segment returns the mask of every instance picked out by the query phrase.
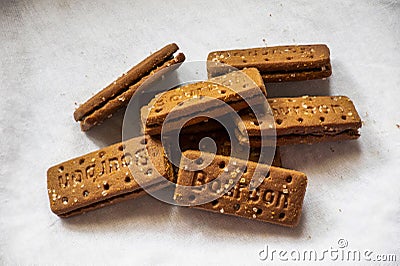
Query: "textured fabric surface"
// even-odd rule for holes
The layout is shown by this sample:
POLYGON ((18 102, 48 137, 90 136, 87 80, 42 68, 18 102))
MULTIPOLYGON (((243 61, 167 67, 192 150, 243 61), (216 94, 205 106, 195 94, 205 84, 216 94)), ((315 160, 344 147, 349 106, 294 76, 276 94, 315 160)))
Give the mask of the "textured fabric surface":
MULTIPOLYGON (((349 249, 368 250, 383 254, 396 254, 399 264, 400 182, 400 120, 398 104, 400 80, 400 2, 395 0, 369 1, 189 1, 66 1, 58 0, 16 1, 6 0, 0 2, 0 56, 1 60, 0 137, 0 264, 189 264, 281 264, 281 260, 261 261, 258 253, 267 246, 271 249, 290 250, 338 248, 338 239, 347 240, 349 249), (171 42, 176 42, 189 60, 205 60, 209 51, 286 44, 327 43, 331 51, 333 74, 327 81, 313 81, 267 85, 268 96, 333 95, 347 95, 352 99, 364 123, 359 141, 285 147, 281 149, 284 166, 305 172, 309 180, 300 226, 294 229, 163 204, 148 196, 65 220, 59 218, 50 212, 46 184, 46 171, 50 166, 121 140, 120 124, 122 113, 87 133, 82 133, 72 116, 77 103, 81 103, 152 52, 171 42)), ((327 264, 338 264, 326 259, 327 264)))

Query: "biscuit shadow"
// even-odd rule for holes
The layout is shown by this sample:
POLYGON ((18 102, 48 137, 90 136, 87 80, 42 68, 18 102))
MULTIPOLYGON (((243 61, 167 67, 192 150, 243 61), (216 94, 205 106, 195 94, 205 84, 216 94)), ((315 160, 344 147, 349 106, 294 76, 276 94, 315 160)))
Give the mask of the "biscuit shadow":
POLYGON ((167 224, 170 219, 171 208, 172 206, 157 200, 150 196, 146 195, 139 198, 125 201, 72 217, 61 219, 63 226, 67 229, 72 231, 87 232, 99 231, 104 232, 117 231, 118 229, 129 230, 133 230, 144 226, 141 225, 146 224, 151 227, 149 220, 155 221, 154 226, 157 226, 162 223, 167 224))
POLYGON ((272 83, 265 83, 266 86, 268 98, 279 97, 296 97, 305 95, 318 96, 325 96, 330 95, 330 82, 329 78, 325 80, 313 80, 292 82, 272 83))
POLYGON ((82 232, 86 233, 101 232, 105 233, 118 230, 131 231, 136 231, 145 224, 149 228, 153 228, 159 230, 160 227, 178 227, 195 228, 212 239, 231 238, 237 240, 238 236, 265 239, 270 237, 305 238, 305 226, 307 222, 307 213, 304 207, 302 216, 298 225, 293 228, 286 227, 249 219, 216 213, 185 207, 173 206, 157 200, 149 196, 144 196, 139 198, 104 207, 90 212, 68 218, 60 219, 64 228, 73 232, 82 232))
POLYGON ((324 165, 329 165, 330 168, 335 167, 339 168, 348 166, 350 169, 352 165, 357 165, 361 156, 361 146, 360 141, 354 140, 342 140, 344 141, 319 143, 311 145, 303 144, 284 146, 280 147, 281 157, 283 167, 302 171, 306 171, 313 167, 318 168, 324 168, 324 165))
POLYGON ((276 236, 292 238, 300 238, 304 236, 306 220, 305 219, 305 215, 302 216, 299 223, 296 227, 292 228, 245 218, 232 216, 230 215, 215 213, 198 209, 193 209, 185 207, 180 207, 177 212, 177 219, 183 221, 190 228, 202 228, 202 234, 207 235, 209 238, 217 240, 222 238, 226 239, 230 237, 233 241, 239 237, 247 237, 265 239, 276 236))

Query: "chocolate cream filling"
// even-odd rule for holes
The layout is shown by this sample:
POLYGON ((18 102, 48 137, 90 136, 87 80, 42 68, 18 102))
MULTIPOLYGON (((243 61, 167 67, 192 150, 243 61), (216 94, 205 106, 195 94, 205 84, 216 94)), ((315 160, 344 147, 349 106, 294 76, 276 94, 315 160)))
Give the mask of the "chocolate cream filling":
POLYGON ((321 72, 330 71, 331 69, 330 63, 325 65, 320 67, 310 68, 305 68, 301 69, 301 68, 290 70, 284 70, 268 71, 264 71, 260 74, 263 75, 276 75, 283 74, 281 75, 288 74, 298 74, 308 72, 317 72, 317 73, 321 72))
MULTIPOLYGON (((116 99, 117 98, 128 90, 129 90, 130 86, 131 86, 137 83, 143 79, 156 73, 160 69, 162 69, 164 65, 166 65, 176 58, 173 55, 169 57, 164 61, 158 65, 157 65, 149 71, 142 76, 137 79, 123 90, 120 93, 112 95, 113 96, 109 98, 105 101, 95 107, 88 113, 81 118, 80 121, 83 121, 89 116, 95 112, 101 109, 112 100, 116 99)), ((129 101, 129 99, 126 100, 129 101)))

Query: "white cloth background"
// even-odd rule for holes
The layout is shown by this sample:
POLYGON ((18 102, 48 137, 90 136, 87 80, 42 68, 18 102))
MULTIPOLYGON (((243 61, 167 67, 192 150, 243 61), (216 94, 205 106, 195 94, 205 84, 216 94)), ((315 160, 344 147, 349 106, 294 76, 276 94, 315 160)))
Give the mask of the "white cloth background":
MULTIPOLYGON (((266 264, 258 259, 258 254, 265 245, 277 249, 310 249, 321 250, 336 247, 339 239, 347 239, 350 249, 369 250, 384 254, 397 254, 397 264, 400 260, 400 192, 400 127, 399 101, 400 71, 400 2, 395 0, 377 1, 181 1, 64 1, 60 0, 16 1, 6 0, 0 2, 0 55, 1 61, 0 138, 0 264, 189 264, 266 264), (72 117, 75 107, 143 58, 169 42, 176 42, 189 60, 204 60, 210 50, 255 47, 265 45, 327 43, 331 50, 333 74, 329 80, 267 85, 270 96, 321 95, 347 95, 353 100, 364 122, 359 141, 294 146, 281 149, 284 166, 306 172, 309 180, 302 219, 298 228, 292 229, 221 215, 167 205, 147 196, 137 200, 123 203, 69 219, 62 220, 50 212, 46 186, 46 169, 52 165, 118 141, 121 137, 119 127, 122 114, 86 134, 82 133, 72 117)), ((268 264, 282 263, 278 260, 268 264)))

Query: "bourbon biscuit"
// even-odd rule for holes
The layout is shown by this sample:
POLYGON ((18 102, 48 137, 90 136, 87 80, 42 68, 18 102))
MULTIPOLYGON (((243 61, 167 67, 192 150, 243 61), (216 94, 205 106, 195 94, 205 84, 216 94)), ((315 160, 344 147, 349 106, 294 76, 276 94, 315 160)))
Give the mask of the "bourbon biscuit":
POLYGON ((77 121, 81 121, 81 129, 84 131, 88 130, 93 126, 99 124, 108 117, 110 117, 116 110, 125 106, 129 102, 130 98, 139 86, 142 84, 152 76, 164 70, 169 66, 183 62, 185 58, 183 54, 179 54, 177 57, 173 58, 173 54, 179 49, 177 45, 173 43, 166 46, 160 50, 154 53, 132 68, 101 91, 77 108, 74 113, 74 119, 77 121), (114 101, 110 104, 108 103, 114 101))
POLYGON ((256 69, 252 68, 241 71, 232 72, 222 76, 206 81, 199 82, 187 85, 165 92, 160 96, 155 98, 146 106, 142 110, 142 115, 145 125, 145 134, 156 135, 161 133, 161 129, 166 118, 173 110, 174 118, 170 120, 169 129, 174 130, 179 129, 181 121, 191 120, 184 125, 184 127, 202 122, 207 119, 204 115, 205 114, 209 117, 216 117, 226 115, 221 110, 221 101, 237 111, 245 108, 253 104, 258 104, 265 101, 266 90, 259 73, 256 69), (262 93, 258 93, 260 89, 262 93))
POLYGON ((89 115, 84 118, 81 122, 81 127, 82 131, 86 131, 110 117, 120 109, 128 105, 129 102, 133 95, 137 90, 141 86, 152 77, 155 77, 156 74, 160 74, 166 71, 171 71, 175 69, 175 66, 177 66, 185 60, 185 54, 179 53, 176 57, 167 61, 160 66, 150 72, 147 76, 143 77, 136 83, 132 85, 125 91, 118 96, 108 101, 100 108, 95 110, 89 115))
MULTIPOLYGON (((286 98, 270 98, 268 101, 274 116, 276 133, 277 145, 281 146, 284 145, 305 143, 310 144, 327 141, 335 141, 353 139, 357 139, 360 135, 359 130, 362 126, 361 119, 352 101, 347 96, 302 96, 304 97, 286 98)), ((256 147, 260 140, 260 129, 253 114, 249 111, 245 111, 240 114, 244 125, 238 132, 246 130, 250 140, 256 147)))
MULTIPOLYGON (((178 175, 177 184, 181 185, 176 188, 174 198, 177 203, 184 204, 199 209, 272 223, 285 226, 294 227, 299 223, 307 184, 307 179, 306 175, 300 172, 271 166, 265 177, 262 173, 267 171, 266 165, 260 165, 254 162, 248 162, 224 156, 215 156, 213 161, 203 169, 198 171, 189 171, 181 165, 178 175), (198 205, 202 200, 204 196, 217 195, 222 191, 224 195, 208 203, 198 205), (262 182, 256 189, 250 190, 249 185, 253 177, 260 179, 262 182), (242 173, 237 184, 232 185, 230 177, 234 173, 242 173), (197 186, 197 189, 185 189, 184 186, 197 186), (230 160, 234 160, 231 165, 232 169, 227 169, 230 160), (218 177, 222 178, 218 180, 214 180, 218 177)), ((196 151, 187 151, 183 154, 188 158, 197 161, 200 159, 200 152, 196 151)))
POLYGON ((298 81, 312 79, 320 79, 329 77, 332 73, 330 61, 330 52, 328 47, 323 44, 316 44, 312 45, 291 45, 243 49, 235 50, 217 51, 209 53, 207 60, 209 61, 208 66, 208 71, 210 76, 217 76, 225 73, 233 68, 241 69, 245 68, 254 67, 259 70, 265 82, 298 81))
POLYGON ((146 178, 141 185, 147 187, 160 189, 166 178, 171 181, 173 180, 173 172, 172 167, 168 162, 164 150, 160 141, 148 136, 143 137, 139 137, 120 143, 115 144, 99 150, 54 166, 49 169, 47 173, 47 184, 51 210, 56 214, 62 217, 66 217, 78 214, 123 200, 137 197, 144 194, 143 189, 136 181, 132 175, 129 166, 133 164, 137 166, 146 178), (149 160, 153 164, 151 167, 149 160))

